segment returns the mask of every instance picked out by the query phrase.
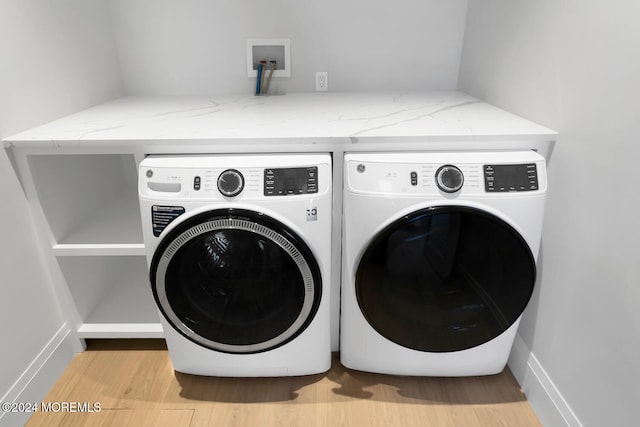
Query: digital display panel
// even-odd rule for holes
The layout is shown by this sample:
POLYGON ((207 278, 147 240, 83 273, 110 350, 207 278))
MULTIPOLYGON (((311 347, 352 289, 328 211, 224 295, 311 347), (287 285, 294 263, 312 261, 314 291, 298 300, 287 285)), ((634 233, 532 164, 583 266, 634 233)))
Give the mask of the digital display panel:
POLYGON ((530 191, 538 190, 538 181, 536 164, 531 164, 494 165, 484 165, 485 191, 490 192, 507 192, 530 191))
POLYGON ((317 180, 318 167, 305 167, 301 168, 267 168, 264 172, 264 196, 290 195, 314 193, 318 193, 317 180))

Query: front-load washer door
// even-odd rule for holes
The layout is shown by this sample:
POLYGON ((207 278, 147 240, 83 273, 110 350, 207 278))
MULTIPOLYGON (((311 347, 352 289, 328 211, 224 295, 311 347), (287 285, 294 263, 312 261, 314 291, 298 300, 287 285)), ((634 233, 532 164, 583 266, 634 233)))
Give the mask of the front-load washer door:
POLYGON ((495 338, 511 326, 523 312, 532 294, 536 274, 534 258, 526 242, 514 228, 495 216, 479 209, 453 206, 425 208, 396 220, 373 237, 360 260, 355 276, 355 288, 358 304, 365 318, 378 333, 401 346, 424 352, 451 352, 472 348, 495 338))
POLYGON ((178 226, 162 240, 152 260, 150 276, 153 293, 160 310, 170 324, 185 337, 204 347, 228 353, 253 353, 270 350, 285 344, 303 332, 312 320, 320 302, 322 287, 319 267, 310 249, 295 233, 279 221, 257 212, 235 209, 212 210, 193 217, 178 226))

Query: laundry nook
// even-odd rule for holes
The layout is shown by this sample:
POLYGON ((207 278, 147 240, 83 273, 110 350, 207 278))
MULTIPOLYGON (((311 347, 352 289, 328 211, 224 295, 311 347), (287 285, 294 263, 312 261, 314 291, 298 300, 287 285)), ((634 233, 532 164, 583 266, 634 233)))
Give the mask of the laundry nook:
POLYGON ((333 351, 346 367, 366 372, 455 377, 497 374, 504 369, 521 316, 533 292, 547 185, 545 156, 551 155, 556 133, 460 92, 392 94, 295 94, 272 97, 143 98, 126 96, 4 140, 40 223, 58 288, 71 326, 65 337, 80 352, 90 339, 164 338, 175 372, 220 377, 283 377, 326 373, 331 367, 333 351))
POLYGON ((0 4, 0 120, 1 266, 0 427, 125 425, 172 426, 549 426, 634 425, 637 394, 640 318, 633 302, 640 298, 635 219, 640 197, 634 190, 638 109, 633 96, 640 68, 636 6, 589 2, 579 5, 498 0, 301 2, 290 0, 255 2, 140 0, 63 1, 9 0, 0 4))

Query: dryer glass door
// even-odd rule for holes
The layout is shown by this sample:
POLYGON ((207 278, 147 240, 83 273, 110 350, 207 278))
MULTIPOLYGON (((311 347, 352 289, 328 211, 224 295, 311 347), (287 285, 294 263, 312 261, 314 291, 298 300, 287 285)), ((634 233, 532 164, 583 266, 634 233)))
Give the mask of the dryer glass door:
POLYGON ((164 239, 156 252, 151 269, 151 281, 154 295, 161 312, 173 327, 189 339, 205 347, 229 353, 252 353, 269 350, 288 342, 304 331, 316 313, 321 295, 321 279, 318 266, 308 246, 283 224, 260 213, 230 209, 207 212, 184 222, 164 239))
POLYGON ((513 324, 523 312, 531 296, 535 280, 535 261, 527 244, 519 233, 504 221, 484 211, 472 208, 447 206, 423 209, 401 218, 391 224, 374 237, 361 259, 356 274, 356 295, 360 309, 371 326, 384 337, 404 347, 426 352, 447 352, 463 350, 482 344, 498 336, 513 324))

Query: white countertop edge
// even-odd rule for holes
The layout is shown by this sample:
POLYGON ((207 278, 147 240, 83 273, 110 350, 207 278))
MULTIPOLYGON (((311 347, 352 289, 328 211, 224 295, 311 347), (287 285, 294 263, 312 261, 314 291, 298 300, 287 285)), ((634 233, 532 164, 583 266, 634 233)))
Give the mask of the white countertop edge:
POLYGON ((555 139, 556 132, 459 92, 438 92, 419 94, 315 93, 268 97, 239 96, 203 97, 123 97, 90 108, 4 139, 4 147, 19 146, 45 147, 69 146, 81 141, 87 145, 105 146, 118 143, 139 144, 169 144, 188 139, 189 144, 200 145, 223 142, 278 141, 282 143, 312 143, 317 140, 345 138, 349 143, 385 141, 392 138, 409 142, 420 141, 498 138, 538 138, 555 139))

